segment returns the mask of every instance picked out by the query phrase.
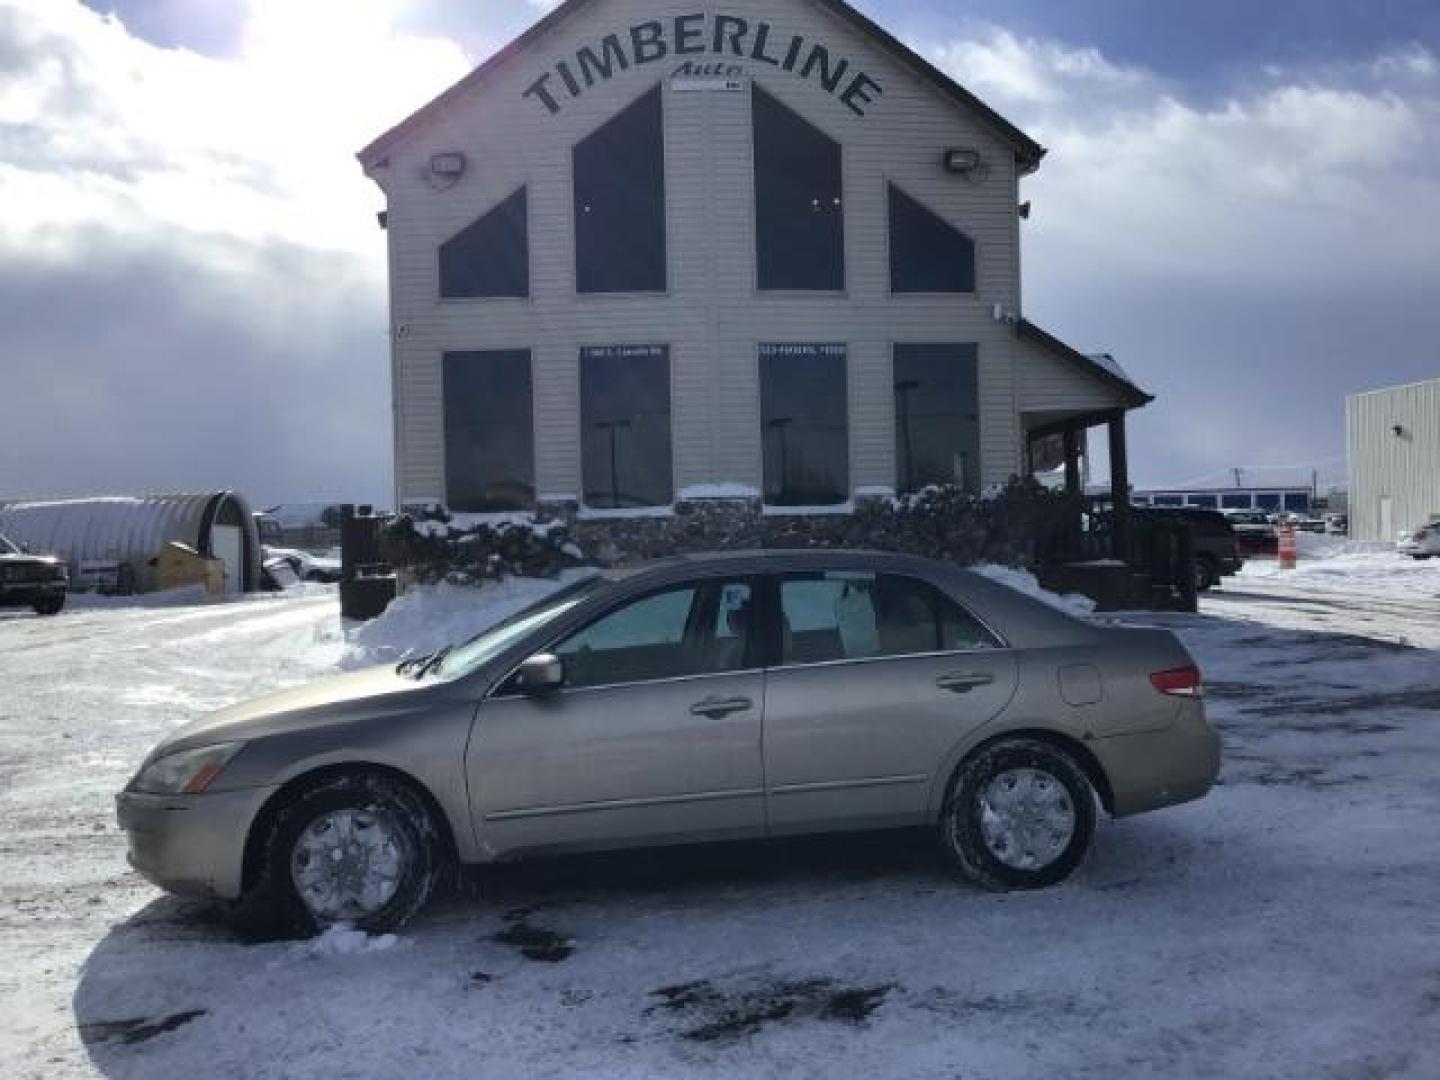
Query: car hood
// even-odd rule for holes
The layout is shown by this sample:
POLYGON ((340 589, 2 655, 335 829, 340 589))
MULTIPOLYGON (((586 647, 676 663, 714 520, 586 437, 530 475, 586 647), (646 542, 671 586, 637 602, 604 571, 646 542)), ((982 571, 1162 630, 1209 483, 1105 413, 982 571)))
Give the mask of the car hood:
POLYGON ((238 703, 198 719, 178 729, 162 742, 151 755, 152 759, 164 752, 305 729, 333 722, 341 706, 345 716, 358 715, 356 703, 372 702, 377 712, 387 712, 409 705, 409 696, 422 691, 429 685, 398 674, 392 664, 345 674, 238 703))
POLYGON ((55 556, 37 555, 26 553, 15 554, 7 553, 0 553, 0 564, 6 565, 25 564, 38 564, 50 566, 60 565, 61 560, 55 556))

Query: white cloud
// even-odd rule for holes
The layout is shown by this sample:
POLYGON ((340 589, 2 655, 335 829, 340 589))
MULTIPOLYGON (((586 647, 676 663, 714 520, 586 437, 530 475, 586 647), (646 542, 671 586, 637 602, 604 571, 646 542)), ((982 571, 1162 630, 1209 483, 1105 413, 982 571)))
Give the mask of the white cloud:
POLYGON ((1304 71, 1271 67, 1255 85, 1202 101, 1154 72, 1116 64, 1094 49, 1022 37, 991 27, 931 53, 937 63, 1038 139, 1052 151, 1021 197, 1034 200, 1034 217, 1025 227, 1026 306, 1030 313, 1085 348, 1112 348, 1160 399, 1137 417, 1136 474, 1153 481, 1266 459, 1332 462, 1344 446, 1340 400, 1345 392, 1434 374, 1440 323, 1432 297, 1440 294, 1440 256, 1433 223, 1440 220, 1440 79, 1434 54, 1417 43, 1361 63, 1304 71))
POLYGON ((217 59, 154 46, 129 34, 118 20, 97 15, 72 0, 0 0, 0 34, 19 65, 0 85, 0 128, 4 133, 4 183, 9 211, 0 222, 0 247, 55 250, 69 229, 96 221, 120 233, 175 229, 200 236, 218 232, 254 243, 275 237, 325 250, 366 250, 375 193, 352 159, 359 147, 468 70, 465 56, 448 40, 394 34, 397 2, 348 3, 343 0, 251 0, 245 34, 234 58, 217 59))

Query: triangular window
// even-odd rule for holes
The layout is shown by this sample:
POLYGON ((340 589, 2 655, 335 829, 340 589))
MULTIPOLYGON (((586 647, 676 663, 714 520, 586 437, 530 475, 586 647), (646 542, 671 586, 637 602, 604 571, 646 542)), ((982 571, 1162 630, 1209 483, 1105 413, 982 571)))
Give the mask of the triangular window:
POLYGON ((891 289, 892 293, 972 293, 975 289, 975 253, 973 241, 943 218, 893 184, 889 185, 890 261, 891 289))
POLYGON ((439 253, 440 275, 440 296, 444 298, 528 297, 529 292, 528 213, 527 187, 523 187, 442 245, 439 253))

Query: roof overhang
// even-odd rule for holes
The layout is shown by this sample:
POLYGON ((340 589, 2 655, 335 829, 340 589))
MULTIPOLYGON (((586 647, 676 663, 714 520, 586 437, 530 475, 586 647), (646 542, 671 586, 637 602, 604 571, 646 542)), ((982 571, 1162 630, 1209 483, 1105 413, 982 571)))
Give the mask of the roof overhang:
MULTIPOLYGON (((1013 148, 1018 169, 1023 175, 1034 172, 1047 152, 1044 148, 969 91, 844 0, 812 0, 873 39, 901 62, 953 101, 975 114, 994 134, 1013 148)), ((558 25, 591 4, 595 0, 565 0, 514 40, 430 102, 374 140, 356 155, 366 172, 384 165, 393 147, 484 81, 497 69, 516 57, 558 25)))
POLYGON ((1090 376, 1099 380, 1117 394, 1117 405, 1124 411, 1143 407, 1154 401, 1154 396, 1146 392, 1128 378, 1109 355, 1097 356, 1083 353, 1023 317, 1016 324, 1016 336, 1035 343, 1052 354, 1075 366, 1090 376))

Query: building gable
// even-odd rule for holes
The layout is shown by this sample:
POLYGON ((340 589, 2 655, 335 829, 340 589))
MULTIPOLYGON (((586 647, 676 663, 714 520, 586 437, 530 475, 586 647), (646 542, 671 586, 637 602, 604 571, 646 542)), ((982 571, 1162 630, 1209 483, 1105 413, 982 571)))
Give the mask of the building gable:
MULTIPOLYGON (((625 71, 654 64, 682 88, 709 89, 757 71, 779 71, 821 86, 853 114, 864 117, 885 93, 883 81, 847 52, 843 36, 827 40, 778 28, 779 22, 717 10, 713 12, 631 18, 558 55, 525 82, 519 93, 537 107, 537 115, 558 113, 589 90, 625 71)), ((1013 149, 1018 172, 1034 171, 1046 151, 988 106, 843 0, 816 0, 817 4, 886 54, 1013 149)), ((543 53, 543 42, 557 29, 593 6, 597 0, 566 0, 527 31, 441 95, 371 143, 357 155, 367 172, 381 166, 393 148, 466 99, 525 57, 543 53)))

